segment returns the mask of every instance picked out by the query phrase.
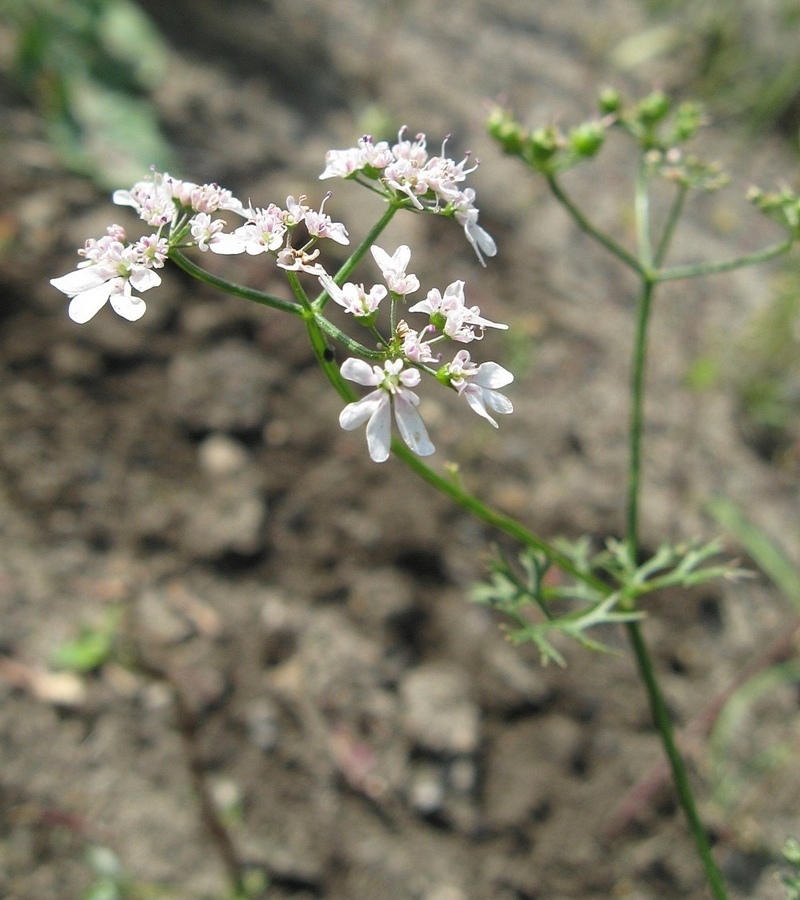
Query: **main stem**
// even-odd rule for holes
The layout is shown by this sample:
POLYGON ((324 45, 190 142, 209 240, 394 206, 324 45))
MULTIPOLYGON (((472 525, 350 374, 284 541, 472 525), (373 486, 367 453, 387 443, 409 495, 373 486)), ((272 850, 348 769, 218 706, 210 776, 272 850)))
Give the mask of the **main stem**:
POLYGON ((699 815, 685 764, 677 746, 669 712, 658 682, 649 649, 644 639, 640 623, 635 621, 626 623, 627 632, 648 697, 652 716, 660 735, 662 744, 671 769, 672 779, 682 808, 687 819, 691 834, 713 896, 715 900, 729 900, 721 873, 713 856, 707 834, 699 815))
MULTIPOLYGON (((727 894, 721 874, 712 854, 709 840, 699 815, 685 764, 678 749, 669 712, 656 675, 652 657, 639 621, 625 623, 628 636, 647 695, 654 723, 659 732, 663 748, 671 769, 673 782, 709 885, 715 900, 727 900, 727 894)), ((655 281, 649 277, 644 277, 638 306, 631 375, 631 393, 632 401, 629 431, 629 463, 626 526, 626 543, 632 564, 636 565, 639 547, 638 529, 642 439, 643 435, 645 386, 647 351, 647 335, 655 281)))
POLYGON ((644 407, 648 327, 654 287, 654 281, 645 278, 638 304, 631 373, 631 405, 629 429, 629 459, 626 514, 626 541, 631 564, 636 566, 638 554, 638 530, 642 443, 644 420, 644 407))

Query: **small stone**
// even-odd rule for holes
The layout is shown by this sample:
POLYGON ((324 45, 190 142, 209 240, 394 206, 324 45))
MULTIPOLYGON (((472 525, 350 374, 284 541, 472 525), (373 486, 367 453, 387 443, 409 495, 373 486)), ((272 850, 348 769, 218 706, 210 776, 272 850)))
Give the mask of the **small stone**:
POLYGON ((479 743, 479 708, 472 698, 470 679, 465 670, 453 664, 436 662, 422 665, 410 671, 399 686, 404 710, 404 728, 411 739, 420 747, 436 752, 457 755, 474 753, 479 743))
POLYGON ((410 806, 420 815, 429 816, 441 810, 445 797, 445 788, 442 767, 422 764, 415 767, 413 771, 407 787, 407 795, 410 806))
POLYGON ((277 748, 280 734, 279 711, 276 704, 268 698, 257 698, 248 705, 244 715, 248 740, 265 753, 270 753, 277 748))
POLYGON ((144 636, 149 640, 165 646, 181 643, 193 635, 194 630, 186 618, 176 612, 168 600, 160 590, 146 590, 135 601, 134 613, 139 628, 144 636))
POLYGON ((215 559, 232 552, 243 556, 253 556, 263 548, 265 540, 266 502, 256 485, 238 479, 212 484, 208 492, 187 505, 182 533, 182 544, 186 551, 199 558, 215 559))
POLYGON ((222 433, 213 433, 205 438, 198 447, 198 461, 201 469, 206 473, 215 477, 222 477, 238 473, 244 469, 250 463, 250 455, 246 448, 241 442, 222 433))
POLYGON ((244 341, 231 339, 223 342, 212 349, 179 354, 170 365, 168 376, 168 402, 175 416, 184 425, 193 430, 234 432, 261 430, 267 418, 269 392, 281 376, 281 367, 244 341))
POLYGON ((412 584, 407 577, 392 568, 359 571, 354 575, 348 602, 349 607, 361 618, 377 625, 389 625, 397 622, 410 614, 414 607, 414 594, 412 584))

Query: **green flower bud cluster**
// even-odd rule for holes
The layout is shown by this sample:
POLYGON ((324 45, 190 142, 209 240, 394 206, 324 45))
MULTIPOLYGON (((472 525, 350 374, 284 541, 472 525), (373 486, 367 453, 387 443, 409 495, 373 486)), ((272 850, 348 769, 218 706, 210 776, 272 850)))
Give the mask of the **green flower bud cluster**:
POLYGON ((778 222, 789 230, 795 238, 800 238, 800 196, 789 188, 785 187, 778 191, 770 192, 765 192, 755 186, 748 191, 748 198, 754 205, 771 218, 778 222))
MULTIPOLYGON (((490 115, 486 128, 507 154, 519 157, 535 170, 553 176, 595 156, 603 145, 608 128, 616 124, 636 140, 644 152, 657 151, 664 153, 693 137, 705 121, 702 107, 695 102, 685 102, 675 106, 669 96, 661 91, 655 91, 635 103, 628 103, 615 88, 603 88, 598 97, 599 118, 590 119, 565 132, 555 124, 526 130, 509 110, 497 106, 490 115)), ((722 180, 714 169, 695 160, 691 165, 684 161, 687 170, 680 177, 692 186, 702 185, 701 189, 708 190, 720 186, 722 180)))
POLYGON ((611 118, 589 120, 564 133, 556 124, 529 130, 524 128, 510 111, 497 106, 492 112, 487 123, 487 129, 490 135, 495 138, 507 154, 519 157, 533 169, 548 175, 554 175, 596 155, 604 143, 606 130, 612 122, 611 118))
POLYGON ((672 100, 662 91, 654 91, 634 104, 626 105, 619 93, 612 89, 605 89, 600 96, 600 109, 608 114, 613 112, 621 126, 638 141, 644 151, 656 149, 665 151, 691 139, 706 121, 702 107, 695 102, 687 101, 675 106, 672 100))

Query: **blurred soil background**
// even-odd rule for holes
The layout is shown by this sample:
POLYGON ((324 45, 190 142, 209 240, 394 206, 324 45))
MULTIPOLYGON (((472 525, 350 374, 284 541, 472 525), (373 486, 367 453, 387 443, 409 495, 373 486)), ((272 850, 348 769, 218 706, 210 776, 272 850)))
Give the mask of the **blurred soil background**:
MULTIPOLYGON (((442 463, 457 462, 468 485, 545 536, 604 538, 622 532, 628 364, 634 282, 570 224, 541 183, 494 147, 482 126, 490 103, 501 98, 529 125, 584 120, 605 83, 639 94, 654 86, 708 103, 713 122, 698 144, 731 171, 733 187, 690 206, 674 260, 721 258, 763 246, 781 236, 743 200, 750 181, 765 187, 796 178, 800 87, 798 4, 767 0, 710 3, 367 0, 228 0, 6 2, 0 32, 0 285, 0 896, 14 900, 98 900, 102 898, 232 898, 232 871, 246 871, 254 897, 265 872, 269 900, 698 900, 707 896, 680 813, 658 772, 661 751, 622 635, 608 634, 620 655, 597 656, 566 646, 567 669, 541 668, 535 651, 510 647, 491 612, 466 600, 498 536, 450 507, 395 463, 370 464, 363 435, 338 429, 339 403, 317 371, 299 322, 201 287, 170 269, 136 325, 107 310, 78 327, 48 279, 74 269, 76 248, 114 221, 137 225, 108 199, 156 164, 195 182, 216 181, 259 206, 305 193, 313 206, 333 187, 327 210, 359 239, 381 208, 353 184, 318 182, 326 149, 350 147, 365 131, 390 139, 401 125, 483 161, 474 177, 482 223, 498 241, 499 254, 483 271, 459 229, 431 217, 399 216, 383 246, 408 242, 424 289, 464 278, 469 299, 512 330, 486 338, 480 353, 515 370, 514 412, 497 433, 446 397, 426 395, 423 410, 442 463)), ((720 528, 707 511, 712 496, 730 499, 795 563, 799 556, 799 264, 787 263, 663 288, 653 322, 642 531, 651 552, 663 539, 710 539, 720 528)), ((761 574, 751 580, 655 598, 647 626, 676 722, 693 736, 686 745, 705 818, 735 898, 779 898, 780 846, 800 829, 797 608, 761 574), (713 714, 749 665, 761 674, 713 714)), ((599 224, 630 240, 630 149, 614 139, 597 162, 570 173, 567 184, 599 224)), ((239 281, 281 292, 281 281, 263 259, 207 260, 239 281)))

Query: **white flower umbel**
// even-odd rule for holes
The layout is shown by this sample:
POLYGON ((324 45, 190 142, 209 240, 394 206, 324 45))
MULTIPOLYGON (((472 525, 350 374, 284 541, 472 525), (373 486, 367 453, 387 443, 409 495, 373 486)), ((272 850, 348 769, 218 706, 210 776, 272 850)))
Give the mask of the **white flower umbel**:
POLYGON ((137 321, 147 309, 143 299, 133 294, 133 290, 143 292, 159 285, 162 279, 153 269, 163 267, 168 254, 168 241, 151 234, 142 238, 134 244, 125 245, 125 231, 120 226, 114 225, 108 229, 108 234, 99 240, 90 239, 79 253, 86 258, 75 271, 49 281, 54 287, 71 298, 68 312, 71 319, 80 324, 87 322, 108 302, 119 315, 130 321, 137 321))
POLYGON ((495 362, 486 362, 478 366, 472 361, 468 350, 462 350, 457 353, 452 362, 445 367, 439 377, 451 385, 476 413, 487 420, 497 429, 498 424, 487 411, 487 406, 495 412, 502 414, 509 414, 513 412, 513 406, 510 400, 498 390, 512 383, 515 377, 507 370, 495 362))
POLYGON ((391 413, 392 407, 401 436, 408 447, 419 456, 429 456, 436 451, 429 438, 426 428, 416 408, 419 404, 419 397, 410 389, 420 382, 420 372, 412 368, 405 369, 403 360, 387 360, 383 366, 370 366, 366 361, 350 357, 341 365, 341 374, 347 379, 366 386, 376 386, 376 389, 360 400, 348 404, 342 411, 339 418, 340 426, 346 430, 353 430, 365 423, 369 453, 374 462, 384 462, 390 456, 391 434, 391 413))
POLYGON ((220 210, 231 211, 245 218, 250 214, 249 210, 227 190, 216 184, 208 184, 200 185, 175 178, 167 174, 154 171, 151 178, 137 182, 130 190, 116 190, 113 195, 113 203, 134 208, 141 219, 151 226, 158 228, 172 221, 178 206, 200 213, 210 213, 220 210))
POLYGON ((440 155, 429 157, 426 146, 426 135, 420 132, 413 141, 405 137, 406 128, 402 127, 397 142, 391 147, 385 142, 374 144, 369 134, 362 137, 355 148, 329 151, 326 155, 326 168, 319 178, 324 179, 335 177, 365 179, 379 182, 387 198, 411 203, 416 209, 455 218, 462 226, 482 265, 486 264, 483 256, 494 256, 497 252, 495 242, 487 232, 477 224, 479 212, 474 203, 476 194, 473 189, 460 187, 468 175, 478 168, 478 160, 471 164, 469 153, 458 163, 445 155, 446 138, 443 143, 440 155))

